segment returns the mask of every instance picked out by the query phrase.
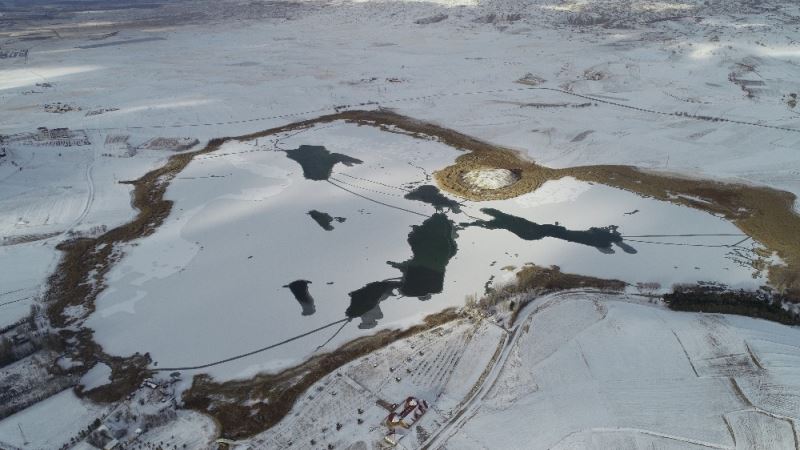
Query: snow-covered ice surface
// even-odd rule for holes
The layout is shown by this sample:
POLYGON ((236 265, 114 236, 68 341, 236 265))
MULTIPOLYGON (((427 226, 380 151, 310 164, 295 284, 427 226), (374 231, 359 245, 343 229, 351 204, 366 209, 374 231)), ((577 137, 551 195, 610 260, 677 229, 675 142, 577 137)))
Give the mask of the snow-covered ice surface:
MULTIPOLYGON (((348 294, 372 282, 401 277, 402 273, 385 262, 401 262, 412 257, 407 241, 411 225, 418 225, 435 212, 433 206, 403 198, 405 185, 431 183, 427 174, 452 162, 459 152, 440 143, 338 122, 288 136, 225 144, 215 152, 197 157, 170 185, 166 197, 175 202, 175 211, 155 234, 124 247, 125 258, 108 274, 108 287, 97 300, 97 310, 87 323, 105 350, 120 356, 146 350, 160 367, 187 367, 218 361, 276 343, 343 318, 350 301, 348 294), (364 161, 350 167, 336 165, 329 182, 304 179, 301 166, 277 149, 294 149, 302 145, 324 145, 328 150, 364 161), (295 280, 310 280, 309 291, 315 300, 316 314, 301 316, 301 307, 285 286, 295 280), (312 209, 346 219, 327 232, 307 215, 312 209)), ((593 247, 551 238, 528 242, 507 231, 470 227, 457 231, 457 252, 445 271, 444 290, 428 300, 392 297, 380 304, 378 327, 401 327, 444 307, 462 306, 467 295, 482 294, 487 283, 513 278, 513 272, 501 268, 529 263, 560 266, 564 271, 636 282, 657 282, 667 287, 674 283, 714 279, 734 286, 751 287, 764 280, 751 278, 752 268, 735 258, 741 247, 727 247, 745 238, 733 225, 708 213, 636 196, 628 192, 566 178, 546 183, 542 190, 510 200, 464 204, 462 213, 448 213, 455 223, 469 223, 473 217, 484 217, 479 208, 490 207, 542 224, 557 223, 573 231, 618 224, 623 235, 734 234, 720 237, 641 238, 629 243, 631 249, 607 254, 593 247), (672 245, 688 242, 702 246, 672 245)), ((220 378, 241 377, 294 364, 310 355, 334 333, 331 329, 252 356, 205 370, 220 378)), ((345 327, 328 345, 333 348, 351 338, 375 331, 362 319, 345 327)))
POLYGON ((88 371, 81 379, 80 383, 84 390, 88 391, 108 383, 111 377, 111 368, 107 365, 103 363, 98 363, 88 371))

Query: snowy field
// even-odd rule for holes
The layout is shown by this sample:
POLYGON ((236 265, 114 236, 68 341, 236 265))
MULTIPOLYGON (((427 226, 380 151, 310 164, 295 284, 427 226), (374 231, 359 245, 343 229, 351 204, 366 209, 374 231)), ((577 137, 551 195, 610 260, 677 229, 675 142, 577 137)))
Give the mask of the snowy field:
MULTIPOLYGON (((2 48, 29 48, 28 57, 0 59, 0 133, 12 136, 35 133, 38 126, 84 132, 91 144, 87 147, 33 146, 18 142, 7 145, 8 155, 0 160, 3 183, 2 236, 9 239, 64 231, 83 217, 80 223, 112 226, 129 218, 128 187, 115 182, 134 178, 163 160, 164 153, 145 149, 131 158, 101 157, 104 153, 117 155, 154 137, 190 137, 200 139, 240 134, 332 111, 335 106, 368 103, 397 109, 401 113, 435 122, 521 151, 542 164, 560 167, 600 163, 619 163, 695 176, 758 183, 800 194, 800 163, 794 151, 800 144, 800 134, 775 129, 670 117, 591 101, 559 92, 527 88, 555 88, 655 111, 686 112, 800 129, 800 119, 790 100, 800 89, 793 75, 800 58, 795 42, 797 5, 781 2, 778 9, 714 2, 709 9, 694 3, 638 3, 624 15, 613 2, 432 4, 411 2, 362 2, 321 9, 304 2, 246 22, 215 19, 215 5, 197 6, 197 14, 213 23, 196 24, 196 19, 148 29, 123 25, 118 34, 98 41, 108 23, 98 19, 90 27, 63 33, 63 37, 26 40, 29 34, 52 36, 33 26, 26 32, 24 21, 0 35, 2 48), (583 16, 611 18, 619 27, 581 26, 583 16), (63 113, 52 113, 44 105, 67 104, 77 108, 63 113), (448 17, 436 23, 414 23, 441 13, 448 17), (536 86, 514 83, 528 74, 536 86)), ((1 250, 5 268, 21 258, 32 260, 19 273, 4 270, 3 292, 41 287, 55 257, 38 249, 1 250)), ((8 308, 4 323, 18 319, 29 304, 27 300, 8 308)), ((112 13, 122 25, 136 10, 112 13)))
POLYGON ((465 400, 475 386, 479 385, 484 371, 491 366, 495 352, 505 339, 505 331, 493 324, 461 320, 394 344, 343 367, 313 386, 305 397, 298 402, 289 416, 276 427, 241 443, 241 448, 324 448, 330 444, 337 448, 359 447, 374 448, 375 443, 381 442, 387 431, 382 424, 389 412, 375 402, 400 403, 410 395, 425 400, 433 406, 403 440, 404 447, 413 448, 426 440, 427 433, 441 427, 465 400))
MULTIPOLYGON (((43 296, 60 255, 55 246, 69 237, 94 237, 133 218, 130 181, 165 163, 168 157, 219 137, 241 135, 350 108, 387 108, 508 147, 548 167, 619 163, 679 175, 773 187, 800 195, 800 81, 800 5, 790 0, 656 2, 513 0, 227 2, 182 0, 130 6, 121 0, 107 10, 63 2, 45 12, 17 0, 0 4, 0 327, 8 338, 43 296), (730 121, 700 120, 674 113, 723 118, 730 121)), ((407 236, 437 211, 430 205, 403 197, 461 154, 445 144, 338 122, 299 132, 233 143, 197 158, 171 182, 166 195, 176 206, 155 234, 120 247, 126 256, 106 275, 107 286, 86 324, 106 353, 123 356, 148 351, 160 368, 197 365, 232 357, 343 319, 351 292, 370 283, 402 276, 388 261, 402 263, 412 256, 407 236), (335 166, 329 182, 304 179, 302 168, 282 151, 315 144, 363 163, 335 166), (315 313, 297 302, 286 285, 308 279, 315 313), (330 232, 308 214, 313 210, 331 215, 330 232)), ((443 375, 472 380, 486 367, 499 339, 491 326, 452 328, 452 338, 430 344, 435 377, 401 381, 361 360, 342 369, 350 381, 327 376, 320 386, 372 404, 366 412, 373 428, 383 411, 374 406, 375 397, 399 402, 408 390, 440 400, 408 448, 432 442, 449 448, 526 447, 533 442, 544 448, 796 448, 800 384, 796 329, 745 318, 676 313, 626 300, 579 296, 550 301, 526 320, 479 401, 461 406, 467 384, 446 381, 443 375), (476 361, 457 360, 466 349, 474 349, 476 361), (451 421, 463 406, 469 414, 451 421)), ((558 265, 566 272, 661 285, 706 280, 752 289, 766 281, 747 264, 755 246, 734 225, 706 213, 566 178, 514 199, 478 203, 461 201, 460 211, 444 211, 458 228, 457 251, 447 263, 443 290, 426 300, 392 295, 363 317, 255 355, 187 374, 209 373, 221 381, 285 367, 358 336, 407 325, 512 277, 523 264, 558 265), (552 237, 527 242, 506 230, 461 225, 491 218, 481 208, 491 208, 540 224, 557 224, 571 231, 616 225, 626 244, 612 252, 552 237)), ((65 391, 0 421, 0 447, 58 448, 106 411, 65 391)), ((318 416, 308 398, 297 405, 296 415, 251 442, 255 448, 286 445, 296 435, 344 447, 341 434, 301 432, 318 416)), ((139 441, 203 446, 216 431, 209 418, 179 411, 178 425, 145 433, 139 441)), ((380 436, 377 427, 364 434, 349 421, 346 430, 368 447, 380 436)), ((94 387, 108 379, 108 368, 98 364, 82 381, 94 387)), ((384 366, 397 354, 376 352, 384 366)), ((399 343, 401 359, 417 354, 399 343)))
MULTIPOLYGON (((678 111, 797 128, 800 120, 788 97, 800 89, 794 75, 800 55, 796 47, 798 4, 772 1, 752 5, 724 2, 633 2, 624 14, 613 1, 551 3, 502 1, 449 7, 422 2, 355 2, 319 9, 298 2, 290 17, 243 21, 216 20, 213 24, 121 29, 114 37, 99 41, 90 31, 66 33, 64 39, 22 40, 26 33, 7 31, 0 46, 31 48, 27 59, 3 59, 0 80, 5 106, 0 113, 3 134, 31 132, 38 126, 112 133, 206 138, 238 134, 330 111, 336 106, 372 102, 414 117, 429 119, 496 143, 517 148, 545 165, 564 166, 600 163, 620 163, 710 177, 748 180, 798 193, 796 148, 800 134, 772 129, 667 117, 605 104, 574 108, 587 100, 554 91, 513 90, 532 86, 513 83, 530 73, 537 87, 557 88, 656 111, 678 111), (619 26, 580 26, 569 21, 582 14, 613 18, 619 26), (60 114, 48 113, 42 106, 56 101, 83 109, 60 114), (413 23, 442 11, 447 19, 426 25, 413 23), (111 44, 152 37, 160 38, 121 46, 111 44), (103 108, 117 110, 87 116, 103 108), (87 43, 109 44, 85 49, 87 43)), ((116 14, 122 24, 125 13, 116 14)))
POLYGON ((717 315, 677 313, 657 307, 602 295, 566 294, 531 304, 535 311, 521 325, 521 331, 498 378, 466 419, 449 428, 441 442, 447 448, 483 448, 500 445, 505 448, 760 448, 791 449, 798 443, 798 388, 800 384, 798 330, 755 319, 717 315))
MULTIPOLYGON (((649 110, 715 116, 798 129, 800 118, 789 97, 800 90, 795 74, 800 55, 796 45, 798 6, 791 2, 764 2, 751 6, 730 2, 635 3, 623 12, 615 2, 503 2, 464 3, 372 2, 344 3, 321 9, 313 3, 240 7, 239 14, 259 20, 226 20, 214 2, 193 4, 194 17, 180 15, 182 2, 157 14, 161 25, 146 29, 126 22, 147 9, 96 13, 80 28, 69 27, 87 19, 70 17, 57 35, 37 22, 20 21, 0 34, 0 47, 28 49, 27 57, 0 59, 0 133, 14 137, 36 133, 36 127, 66 128, 87 136, 90 146, 33 145, 24 139, 4 145, 8 155, 1 159, 0 233, 10 240, 63 232, 76 224, 113 226, 132 216, 128 203, 129 186, 115 182, 135 178, 162 161, 164 153, 145 149, 131 158, 113 158, 156 137, 190 137, 200 139, 241 134, 333 111, 333 107, 366 103, 387 107, 517 149, 544 165, 561 167, 600 163, 618 163, 695 176, 762 184, 800 194, 800 163, 794 150, 800 145, 800 133, 730 123, 689 120, 590 101, 564 93, 530 88, 555 88, 649 110), (46 105, 71 104, 72 110, 56 114, 46 105), (447 17, 432 24, 422 20, 441 14, 447 17), (594 17, 606 26, 585 26, 594 17), (521 77, 538 86, 514 83, 521 77), (103 38, 108 30, 119 33, 103 38)), ((2 267, 16 266, 15 261, 31 261, 13 271, 4 270, 0 293, 25 289, 23 297, 2 297, 4 303, 36 295, 53 265, 52 244, 40 247, 0 248, 2 267)), ((2 323, 10 324, 26 313, 30 298, 3 307, 2 323)))
POLYGON ((90 134, 92 144, 78 147, 62 147, 51 142, 41 147, 24 142, 9 145, 6 158, 0 158, 0 182, 3 188, 0 197, 0 265, 4 270, 0 271, 0 327, 11 325, 28 314, 32 303, 45 289, 45 281, 55 268, 59 256, 54 247, 65 238, 79 236, 95 236, 105 230, 124 223, 133 217, 134 212, 130 206, 130 186, 118 182, 139 178, 144 172, 164 163, 169 154, 164 151, 144 150, 136 153, 136 157, 118 158, 106 153, 105 134, 90 134))
POLYGON ((30 407, 21 412, 11 416, 0 422, 0 445, 12 445, 17 447, 39 449, 56 449, 69 442, 71 438, 77 437, 78 433, 87 427, 96 419, 102 419, 108 411, 108 407, 96 405, 84 400, 79 399, 72 391, 68 389, 30 407))

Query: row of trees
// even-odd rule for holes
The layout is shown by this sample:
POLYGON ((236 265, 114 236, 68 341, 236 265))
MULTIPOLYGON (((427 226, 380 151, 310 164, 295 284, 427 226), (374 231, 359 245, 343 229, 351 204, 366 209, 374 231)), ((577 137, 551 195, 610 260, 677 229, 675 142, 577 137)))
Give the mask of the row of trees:
POLYGON ((714 284, 699 284, 695 285, 676 285, 672 292, 664 295, 664 301, 672 310, 699 312, 733 314, 765 319, 789 325, 800 325, 800 314, 784 306, 795 303, 797 300, 767 289, 760 289, 756 291, 734 290, 722 285, 714 284))

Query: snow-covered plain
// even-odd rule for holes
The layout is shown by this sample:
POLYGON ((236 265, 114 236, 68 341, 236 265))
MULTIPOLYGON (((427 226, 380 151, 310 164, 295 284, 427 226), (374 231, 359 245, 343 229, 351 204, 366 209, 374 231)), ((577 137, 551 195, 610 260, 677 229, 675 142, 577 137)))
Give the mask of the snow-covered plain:
MULTIPOLYGON (((138 151, 135 158, 121 158, 109 155, 105 142, 106 134, 90 133, 90 145, 65 147, 53 144, 40 146, 31 145, 29 140, 9 144, 6 157, 0 159, 0 182, 3 188, 0 198, 0 268, 0 300, 2 311, 0 315, 0 327, 8 326, 29 314, 31 305, 45 289, 46 278, 53 272, 59 256, 54 247, 64 239, 75 236, 91 236, 130 220, 135 213, 130 206, 130 185, 118 183, 138 178, 146 171, 163 164, 169 154, 164 151, 138 151)), ((133 146, 144 142, 144 137, 130 141, 133 146)))
MULTIPOLYGON (((660 9, 638 0, 622 9, 613 1, 553 3, 546 1, 479 2, 476 7, 447 7, 421 2, 349 2, 322 9, 308 8, 309 3, 298 3, 290 18, 230 21, 149 29, 124 28, 107 44, 145 37, 162 38, 121 47, 117 45, 81 48, 87 35, 69 34, 63 40, 49 39, 26 45, 20 33, 6 32, 4 45, 32 47, 28 59, 4 59, 0 82, 6 106, 0 113, 3 133, 27 132, 38 126, 133 132, 190 134, 201 139, 245 132, 331 110, 335 106, 372 102, 519 149, 545 165, 565 166, 598 163, 619 163, 725 178, 738 178, 800 192, 796 179, 797 159, 793 152, 800 134, 769 129, 662 116, 601 104, 570 108, 587 100, 556 92, 510 90, 527 87, 513 82, 529 73, 543 81, 536 87, 553 87, 659 111, 683 111, 797 128, 800 118, 787 104, 787 95, 799 89, 793 76, 800 56, 795 46, 797 4, 772 0, 751 6, 728 2, 659 3, 660 9), (568 23, 579 12, 613 18, 620 27, 589 27, 568 23), (40 105, 55 101, 82 106, 83 111, 58 114, 46 113, 40 105), (445 12, 448 19, 423 26, 413 21, 437 12, 445 12), (731 78, 752 80, 750 97, 731 78), (84 112, 99 108, 120 109, 87 117, 84 112), (494 12, 495 21, 478 20, 494 12), (36 87, 46 81, 54 87, 36 87)), ((202 15, 204 3, 194 7, 202 15)))
POLYGON ((798 329, 750 318, 672 312, 656 306, 603 295, 566 294, 536 302, 529 307, 536 309, 521 326, 521 331, 500 374, 485 397, 467 414, 469 418, 447 431, 446 448, 646 448, 794 448, 798 441, 797 424, 800 417, 797 390, 800 385, 798 329))
MULTIPOLYGON (((0 134, 12 137, 0 144, 0 328, 21 320, 40 297, 57 260, 56 244, 72 234, 92 235, 131 219, 129 181, 162 164, 172 152, 141 147, 155 137, 207 139, 248 133, 348 107, 386 107, 515 149, 542 164, 557 167, 603 163, 626 164, 684 175, 765 185, 800 194, 800 118, 796 104, 800 5, 791 1, 651 1, 444 0, 433 2, 257 2, 177 1, 149 6, 59 15, 57 8, 42 16, 24 11, 25 2, 5 2, 0 9, 0 50, 25 49, 28 56, 0 58, 0 134), (37 127, 67 128, 87 139, 79 146, 32 140, 37 127), (766 126, 676 117, 663 112, 722 117, 766 126)), ((347 291, 398 272, 384 263, 409 257, 405 236, 422 218, 360 200, 339 189, 300 179, 298 166, 280 153, 260 152, 196 160, 174 181, 167 195, 179 204, 158 233, 128 248, 89 322, 106 350, 117 355, 149 350, 161 365, 202 363, 240 353, 343 316, 347 291), (283 285, 313 271, 317 314, 305 318, 283 285), (304 213, 313 207, 348 219, 326 233, 304 213)), ((482 290, 487 280, 504 281, 513 276, 500 268, 529 262, 560 265, 566 271, 663 284, 707 278, 745 287, 760 284, 729 253, 736 237, 656 238, 662 244, 626 241, 639 252, 607 255, 590 248, 551 239, 524 243, 506 231, 469 228, 459 231, 459 251, 448 267, 445 293, 425 302, 393 298, 383 303, 381 326, 402 326, 482 290)), ((565 179, 514 200, 465 206, 464 211, 482 218, 479 208, 489 206, 543 223, 557 221, 571 229, 616 224, 623 234, 735 234, 739 230, 711 215, 565 179)), ((387 184, 418 180, 425 175, 400 157, 411 155, 428 173, 449 163, 458 154, 440 144, 340 125, 284 138, 278 145, 320 144, 366 161, 343 172, 387 184)), ((328 337, 316 337, 212 370, 220 378, 241 376, 298 362, 328 337)), ((766 442, 777 448, 788 442, 784 422, 746 411, 724 415, 737 434, 737 445, 766 442)), ((748 397, 779 408, 797 406, 785 398, 797 392, 797 385, 744 380, 739 385, 748 397)), ((614 433, 594 424, 594 433, 577 433, 561 443, 565 446, 615 447, 623 444, 614 433)), ((353 190, 429 215, 431 207, 385 195, 394 189, 356 181, 353 190)), ((229 145, 217 152, 275 148, 268 140, 229 145)), ((0 422, 0 441, 18 443, 13 417, 0 422)), ((661 438, 641 433, 624 437, 635 445, 662 445, 661 438)), ((791 374, 797 366, 793 356, 776 351, 775 363, 791 374)), ((687 433, 727 446, 714 421, 706 433, 687 433)), ((619 320, 640 320, 633 306, 619 306, 619 320)), ((351 324, 327 348, 364 331, 351 324)), ((19 414, 33 421, 44 411, 39 404, 19 414)), ((750 336, 736 326, 729 333, 750 336)))
POLYGON ((71 438, 75 437, 95 420, 103 418, 109 409, 108 406, 97 405, 85 400, 79 399, 71 390, 67 389, 20 412, 7 418, 0 422, 0 444, 15 446, 21 448, 44 449, 56 449, 69 442, 71 438))
MULTIPOLYGON (((108 137, 128 136, 133 147, 157 136, 208 138, 244 133, 332 111, 335 106, 372 103, 444 125, 519 150, 543 164, 561 167, 583 164, 619 163, 691 175, 763 184, 800 194, 799 134, 774 129, 665 116, 586 100, 560 92, 519 89, 556 88, 655 111, 682 112, 800 128, 799 111, 789 106, 790 94, 800 91, 795 74, 800 57, 796 44, 798 4, 773 0, 752 5, 735 2, 627 3, 623 9, 614 1, 552 3, 547 1, 496 1, 468 4, 409 2, 356 2, 321 8, 315 3, 220 5, 216 2, 167 5, 147 16, 152 29, 134 25, 141 8, 63 17, 58 25, 12 20, 0 36, 2 48, 28 48, 28 57, 0 59, 0 134, 34 133, 37 126, 85 131, 93 145, 89 147, 38 147, 10 145, 0 165, 4 191, 0 220, 3 237, 61 231, 88 210, 84 223, 115 225, 132 216, 128 203, 129 186, 115 181, 135 178, 164 158, 102 158, 108 137), (58 102, 82 108, 61 114, 47 112, 44 105, 58 102), (535 86, 513 83, 531 73, 535 86), (441 14, 447 18, 434 23, 414 23, 441 14), (97 187, 88 192, 87 173, 97 187), (587 26, 593 19, 608 26, 587 26), (119 32, 102 40, 105 31, 119 32)), ((4 268, 20 258, 36 259, 2 282, 5 291, 40 288, 52 266, 52 255, 9 256, 0 248, 4 268)), ((6 325, 23 316, 29 300, 5 308, 2 320, 6 325)))

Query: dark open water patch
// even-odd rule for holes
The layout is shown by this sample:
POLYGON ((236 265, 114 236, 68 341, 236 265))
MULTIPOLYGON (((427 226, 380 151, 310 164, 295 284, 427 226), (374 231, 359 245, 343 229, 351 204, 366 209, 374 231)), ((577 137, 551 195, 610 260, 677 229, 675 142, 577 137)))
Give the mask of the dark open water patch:
POLYGON ((289 288, 292 293, 302 308, 302 315, 304 316, 313 315, 316 311, 315 305, 313 297, 309 294, 308 286, 312 282, 307 280, 296 280, 282 287, 289 288))
POLYGON ((380 302, 391 296, 402 295, 426 300, 433 294, 442 292, 446 266, 457 251, 455 224, 442 213, 436 213, 418 226, 413 226, 407 239, 412 251, 412 258, 402 263, 388 263, 402 272, 402 277, 369 283, 363 287, 349 293, 350 304, 345 313, 348 318, 361 317, 360 328, 373 328, 383 316, 379 306, 380 302))
POLYGON ((339 223, 342 223, 346 221, 346 218, 342 217, 334 217, 327 213, 316 210, 312 210, 308 212, 308 213, 316 223, 320 225, 324 230, 329 231, 333 230, 332 222, 335 221, 339 223))
POLYGON ((494 218, 490 220, 479 220, 469 223, 462 223, 461 226, 477 226, 488 229, 503 229, 511 232, 525 240, 537 240, 547 237, 551 237, 594 247, 605 253, 613 253, 612 244, 617 245, 628 253, 636 253, 635 249, 623 243, 623 239, 616 226, 600 227, 592 227, 587 230, 571 230, 556 224, 540 224, 490 208, 485 208, 480 211, 494 218))
POLYGON ((364 161, 339 153, 331 153, 323 146, 301 145, 298 149, 285 150, 287 157, 299 163, 303 170, 304 177, 307 179, 320 181, 327 180, 330 176, 333 168, 337 163, 341 163, 347 166, 351 166, 355 164, 360 164, 364 161))
POLYGON ((437 187, 432 185, 421 185, 408 193, 403 197, 406 199, 420 201, 432 205, 437 211, 441 211, 447 208, 456 213, 460 213, 460 204, 457 202, 443 195, 437 187))
POLYGON ((390 296, 394 295, 394 290, 400 286, 399 280, 385 280, 369 283, 363 287, 349 293, 350 299, 350 304, 345 313, 348 318, 361 317, 375 308, 378 307, 379 303, 390 296))
POLYGON ((413 226, 407 240, 412 251, 412 258, 402 263, 389 263, 394 267, 398 268, 403 274, 399 290, 402 295, 427 299, 432 294, 442 292, 446 266, 450 260, 457 252, 456 237, 456 225, 443 213, 436 213, 419 225, 413 226))

